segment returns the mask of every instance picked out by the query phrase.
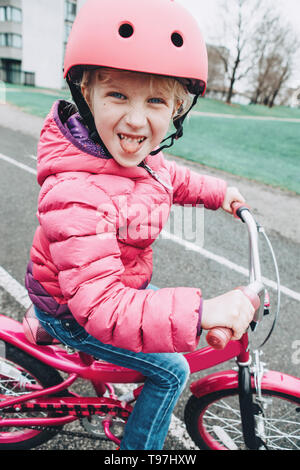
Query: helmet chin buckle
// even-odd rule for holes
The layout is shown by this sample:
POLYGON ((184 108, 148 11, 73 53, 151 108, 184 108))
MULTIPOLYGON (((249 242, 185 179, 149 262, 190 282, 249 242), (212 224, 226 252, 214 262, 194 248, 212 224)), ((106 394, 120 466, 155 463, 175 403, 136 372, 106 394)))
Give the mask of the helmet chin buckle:
POLYGON ((187 112, 178 118, 174 119, 173 123, 176 129, 176 132, 165 138, 161 143, 163 143, 169 139, 171 139, 171 143, 164 145, 163 145, 157 149, 149 153, 153 156, 157 154, 161 151, 166 148, 170 148, 174 143, 174 140, 178 140, 179 138, 183 136, 183 125, 184 121, 188 114, 191 110, 196 104, 199 96, 200 95, 196 94, 190 107, 187 112))

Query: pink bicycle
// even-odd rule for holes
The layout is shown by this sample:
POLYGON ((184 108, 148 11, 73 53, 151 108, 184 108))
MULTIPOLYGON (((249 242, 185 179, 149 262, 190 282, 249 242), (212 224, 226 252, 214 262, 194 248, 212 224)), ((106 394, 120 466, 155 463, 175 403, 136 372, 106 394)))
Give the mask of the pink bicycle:
MULTIPOLYGON (((49 440, 57 433, 71 433, 63 430, 64 424, 79 420, 87 435, 96 439, 108 439, 119 445, 129 414, 143 386, 144 377, 135 371, 113 365, 76 351, 70 351, 50 338, 39 326, 30 308, 22 324, 0 314, 0 449, 31 449, 49 440), (79 378, 91 383, 95 392, 94 396, 82 396, 70 390, 70 386, 79 378), (137 384, 135 390, 126 396, 116 396, 113 384, 121 383, 137 384), (67 373, 64 380, 59 372, 67 373)), ((277 371, 265 370, 260 360, 259 350, 250 354, 248 338, 249 331, 238 341, 229 341, 228 331, 210 331, 207 335, 209 346, 185 355, 192 374, 236 358, 237 368, 210 374, 193 382, 190 388, 192 394, 185 407, 184 417, 188 433, 199 448, 220 450, 257 449, 300 449, 300 379, 277 371)), ((258 244, 258 234, 265 231, 256 223, 248 207, 239 206, 235 208, 235 217, 240 217, 247 227, 249 235, 249 268, 250 282, 245 291, 255 305, 256 311, 251 329, 255 331, 268 307, 264 301, 266 292, 262 282, 258 244)))

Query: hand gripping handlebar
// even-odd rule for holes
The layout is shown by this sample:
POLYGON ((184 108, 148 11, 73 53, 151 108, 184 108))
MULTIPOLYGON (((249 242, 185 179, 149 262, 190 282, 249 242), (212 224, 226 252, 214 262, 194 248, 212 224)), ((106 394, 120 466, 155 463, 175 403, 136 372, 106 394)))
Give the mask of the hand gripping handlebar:
MULTIPOLYGON (((249 245, 250 277, 250 283, 246 286, 242 286, 238 287, 248 298, 251 302, 255 310, 253 321, 258 322, 261 318, 263 314, 264 294, 264 287, 261 280, 261 275, 259 258, 257 236, 257 225, 249 210, 249 207, 243 204, 237 203, 233 203, 232 208, 234 217, 239 218, 247 225, 249 236, 249 245)), ((224 349, 232 337, 233 333, 231 329, 223 327, 215 327, 208 332, 206 339, 208 344, 215 349, 224 349)))

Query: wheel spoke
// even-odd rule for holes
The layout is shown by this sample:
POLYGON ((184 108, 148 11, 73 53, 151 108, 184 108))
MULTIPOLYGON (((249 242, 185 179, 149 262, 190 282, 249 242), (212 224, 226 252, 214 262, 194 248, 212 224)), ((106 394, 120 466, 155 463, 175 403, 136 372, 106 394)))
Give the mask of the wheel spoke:
MULTIPOLYGON (((36 359, 28 355, 23 351, 7 343, 5 349, 6 353, 5 357, 0 357, 0 401, 4 401, 10 398, 15 397, 51 386, 61 379, 58 373, 36 359)), ((0 449, 9 450, 30 449, 48 440, 54 434, 49 432, 30 428, 14 426, 1 426, 0 431, 0 449)), ((1 409, 0 416, 3 420, 8 417, 15 419, 42 417, 47 416, 48 412, 41 412, 32 410, 29 412, 8 412, 4 409, 1 409)))
MULTIPOLYGON (((199 398, 191 397, 190 410, 186 412, 186 422, 187 428, 193 440, 201 448, 226 448, 226 442, 232 448, 235 444, 240 449, 246 449, 244 442, 240 413, 238 390, 224 390, 199 398)), ((259 406, 255 408, 256 433, 268 449, 277 450, 300 450, 300 424, 299 399, 275 392, 263 390, 262 400, 257 402, 259 406)))

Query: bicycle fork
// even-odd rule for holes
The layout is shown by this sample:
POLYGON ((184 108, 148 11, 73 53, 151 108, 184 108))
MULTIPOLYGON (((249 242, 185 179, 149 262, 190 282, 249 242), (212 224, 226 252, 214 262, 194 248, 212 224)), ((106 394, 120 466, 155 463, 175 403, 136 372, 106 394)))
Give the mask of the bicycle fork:
POLYGON ((250 450, 257 450, 263 447, 267 449, 266 443, 261 439, 265 437, 263 419, 259 420, 259 415, 263 413, 261 407, 262 403, 265 399, 261 396, 260 390, 261 392, 260 384, 264 373, 263 366, 259 359, 259 352, 255 350, 255 363, 252 374, 250 367, 251 359, 246 363, 238 363, 238 381, 239 401, 243 436, 246 447, 250 450), (252 379, 253 375, 255 388, 258 396, 255 404, 253 401, 253 392, 252 379), (256 416, 258 420, 258 426, 256 426, 256 416))

